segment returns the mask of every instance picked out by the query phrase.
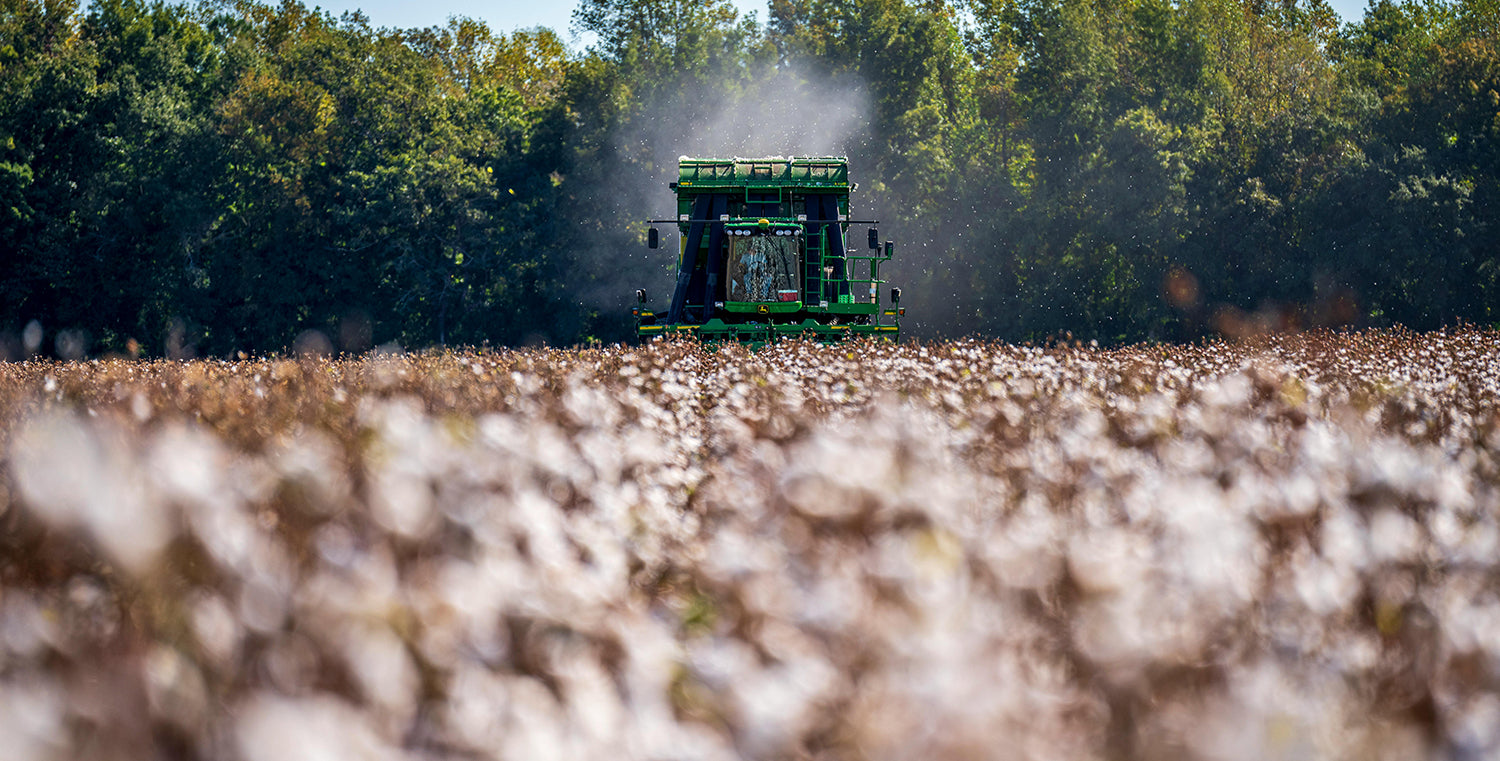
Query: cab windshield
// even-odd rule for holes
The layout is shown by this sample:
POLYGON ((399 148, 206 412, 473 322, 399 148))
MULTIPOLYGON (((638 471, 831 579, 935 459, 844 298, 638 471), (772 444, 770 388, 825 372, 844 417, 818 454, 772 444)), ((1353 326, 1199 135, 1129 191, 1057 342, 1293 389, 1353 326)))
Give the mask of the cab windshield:
POLYGON ((731 234, 728 258, 727 300, 734 302, 792 302, 800 300, 797 284, 798 260, 798 236, 755 233, 750 235, 731 234))

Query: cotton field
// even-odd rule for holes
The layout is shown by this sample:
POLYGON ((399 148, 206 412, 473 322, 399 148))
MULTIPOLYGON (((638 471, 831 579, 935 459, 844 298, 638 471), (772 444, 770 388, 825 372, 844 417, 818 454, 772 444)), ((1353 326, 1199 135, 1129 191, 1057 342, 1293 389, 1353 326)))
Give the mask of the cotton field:
POLYGON ((890 759, 1485 759, 1500 753, 1500 332, 1320 333, 1187 346, 1029 347, 971 341, 705 350, 695 345, 176 362, 26 362, 0 365, 0 754, 5 759, 208 759, 298 761, 385 759, 890 759))

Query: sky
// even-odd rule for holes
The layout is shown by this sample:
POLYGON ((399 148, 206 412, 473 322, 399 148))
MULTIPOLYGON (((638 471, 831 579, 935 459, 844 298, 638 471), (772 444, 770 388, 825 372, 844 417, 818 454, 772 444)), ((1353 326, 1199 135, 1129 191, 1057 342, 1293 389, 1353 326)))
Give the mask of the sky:
MULTIPOLYGON (((485 21, 493 31, 508 32, 521 28, 545 26, 557 31, 574 49, 581 49, 592 43, 591 39, 573 36, 570 31, 571 15, 578 2, 551 0, 439 0, 435 2, 409 2, 397 0, 304 0, 305 4, 320 7, 337 15, 349 10, 360 9, 369 17, 373 25, 405 28, 444 25, 450 16, 467 16, 485 21)), ((1329 0, 1332 6, 1346 22, 1361 19, 1367 0, 1329 0)), ((754 10, 763 23, 768 15, 768 0, 733 0, 743 14, 754 10)))
MULTIPOLYGON (((404 28, 443 25, 450 16, 467 16, 485 21, 492 31, 508 33, 517 29, 544 26, 554 30, 575 49, 586 47, 593 40, 574 37, 570 30, 573 9, 579 4, 575 1, 559 0, 439 0, 435 2, 408 2, 396 0, 302 0, 305 5, 321 7, 337 16, 345 11, 359 9, 369 17, 372 25, 404 28)), ((732 0, 743 15, 754 10, 762 24, 768 16, 769 0, 732 0)))

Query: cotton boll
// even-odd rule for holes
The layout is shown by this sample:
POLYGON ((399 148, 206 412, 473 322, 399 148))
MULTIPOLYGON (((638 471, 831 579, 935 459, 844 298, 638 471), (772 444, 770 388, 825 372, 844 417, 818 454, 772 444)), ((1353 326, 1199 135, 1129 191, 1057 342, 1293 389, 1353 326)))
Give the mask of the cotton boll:
POLYGON ((371 624, 347 626, 343 633, 341 654, 349 671, 353 674, 367 703, 379 708, 379 725, 393 742, 401 737, 412 720, 419 694, 419 675, 405 645, 388 627, 371 624))
POLYGON ((245 761, 398 761, 407 757, 399 748, 386 743, 365 718, 351 705, 326 696, 289 699, 262 693, 253 695, 236 708, 235 735, 239 751, 245 761))
POLYGON ((335 444, 324 435, 315 431, 303 431, 279 442, 269 459, 272 466, 283 483, 293 485, 305 492, 304 506, 316 514, 325 515, 344 508, 349 497, 351 488, 347 476, 348 470, 341 461, 341 456, 335 444))
POLYGON ((506 727, 503 719, 508 698, 506 680, 484 668, 465 663, 452 672, 447 698, 442 704, 439 719, 446 735, 462 747, 474 750, 491 752, 502 743, 506 727))
POLYGON ((624 736, 628 715, 615 681, 612 676, 599 660, 598 652, 590 648, 581 648, 557 659, 556 675, 566 697, 567 719, 570 734, 577 742, 580 755, 591 756, 609 753, 617 749, 624 736))
POLYGON ((0 732, 6 757, 15 761, 59 761, 70 757, 66 737, 67 706, 65 693, 59 685, 52 681, 36 675, 12 674, 0 683, 0 732))
MULTIPOLYGON (((1026 589, 1043 589, 1056 583, 1064 568, 1060 520, 1028 500, 1005 522, 996 526, 989 537, 978 544, 977 550, 1000 582, 1010 587, 1026 589)), ((1088 582, 1099 586, 1099 581, 1088 582)), ((1087 575, 1091 569, 1083 569, 1087 575)))
POLYGON ((1067 566, 1071 579, 1087 594, 1109 594, 1140 587, 1146 575, 1150 552, 1143 540, 1120 532, 1095 531, 1085 534, 1076 535, 1069 540, 1067 552, 1067 566))
POLYGON ((395 472, 383 470, 378 474, 372 474, 372 509, 375 517, 382 527, 400 535, 418 537, 425 535, 433 526, 433 504, 432 483, 422 474, 415 472, 395 472))
POLYGON ((787 661, 777 667, 753 672, 733 684, 734 704, 740 725, 740 744, 749 758, 783 758, 792 750, 817 715, 816 702, 828 692, 835 683, 836 673, 829 664, 819 658, 800 658, 787 661))
POLYGON ((416 538, 423 536, 434 527, 434 499, 432 479, 439 471, 443 444, 414 399, 397 399, 362 409, 361 416, 377 436, 367 456, 367 477, 371 484, 371 514, 382 527, 399 535, 416 538))
POLYGON ((1371 517, 1369 527, 1371 557, 1375 560, 1391 562, 1413 561, 1417 559, 1425 542, 1421 527, 1409 517, 1393 509, 1382 509, 1371 517))
POLYGON ((202 675, 195 664, 181 653, 171 648, 159 645, 152 648, 143 661, 142 668, 150 712, 155 717, 176 725, 189 732, 195 731, 205 719, 208 708, 207 689, 202 675))
POLYGON ((1453 728, 1450 752, 1454 758, 1482 758, 1493 757, 1500 749, 1500 698, 1492 693, 1478 696, 1459 705, 1450 720, 1453 728))
POLYGON ((0 599, 0 646, 9 654, 23 660, 37 659, 49 646, 60 646, 62 633, 59 629, 57 616, 50 611, 44 611, 42 605, 34 596, 18 590, 5 590, 0 599))
POLYGON ((1162 516, 1177 544, 1165 560, 1174 580, 1181 583, 1186 592, 1200 601, 1200 612, 1225 615, 1250 602, 1260 582, 1263 549, 1239 510, 1225 499, 1224 493, 1212 483, 1201 479, 1182 481, 1165 488, 1159 499, 1162 516))
POLYGON ((1148 752, 1165 753, 1170 748, 1186 749, 1188 758, 1234 761, 1339 757, 1350 750, 1348 739, 1355 735, 1343 710, 1345 695, 1336 683, 1329 682, 1316 673, 1308 675, 1286 670, 1274 662, 1263 661, 1251 663, 1233 673, 1225 687, 1206 696, 1189 692, 1182 699, 1165 706, 1145 732, 1148 752))
POLYGON ((1299 518, 1309 516, 1315 509, 1321 497, 1318 482, 1309 474, 1298 474, 1287 478, 1279 479, 1273 484, 1264 485, 1279 492, 1280 500, 1261 502, 1257 504, 1261 507, 1263 518, 1274 519, 1284 516, 1299 518))
POLYGON ((69 412, 29 419, 23 423, 11 444, 9 457, 12 476, 23 500, 47 521, 63 527, 80 526, 126 570, 143 573, 171 537, 173 517, 161 501, 149 500, 133 453, 123 445, 118 431, 98 426, 69 412))
POLYGON ((1357 515, 1346 508, 1328 510, 1324 513, 1320 545, 1322 557, 1335 566, 1348 571, 1361 571, 1370 563, 1370 551, 1367 527, 1357 515))
POLYGON ((173 425, 166 428, 153 439, 148 459, 153 484, 159 491, 159 497, 191 507, 204 506, 220 507, 233 493, 227 486, 224 470, 230 457, 217 439, 200 430, 180 425, 173 425))
POLYGON ((234 614, 222 598, 209 593, 199 593, 189 599, 188 613, 190 625, 198 646, 211 662, 222 669, 230 668, 237 656, 243 635, 241 628, 234 614))
POLYGON ((1293 584, 1300 601, 1309 610, 1317 615, 1327 616, 1346 610, 1352 605, 1361 588, 1361 580, 1357 569, 1351 566, 1334 563, 1317 556, 1306 554, 1293 563, 1293 584))
POLYGON ((265 633, 271 633, 280 629, 288 613, 289 606, 288 591, 275 577, 268 574, 259 573, 246 580, 240 591, 237 611, 239 620, 250 629, 265 633))
POLYGON ((186 521, 190 532, 220 566, 240 574, 249 573, 260 564, 280 562, 280 550, 269 538, 243 506, 224 500, 216 499, 186 512, 186 521))
POLYGON ((513 677, 506 680, 508 698, 503 715, 506 728, 498 745, 490 750, 503 759, 534 759, 538 761, 567 761, 575 756, 575 742, 571 740, 563 711, 553 694, 538 680, 528 677, 513 677))

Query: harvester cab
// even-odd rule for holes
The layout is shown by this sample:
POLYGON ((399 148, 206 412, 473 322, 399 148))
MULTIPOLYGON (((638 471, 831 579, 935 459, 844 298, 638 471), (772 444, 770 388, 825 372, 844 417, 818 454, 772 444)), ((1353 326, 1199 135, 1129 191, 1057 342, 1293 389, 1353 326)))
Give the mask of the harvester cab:
MULTIPOLYGON (((708 341, 733 340, 759 345, 780 337, 806 337, 832 343, 856 334, 897 340, 901 315, 900 289, 890 289, 890 304, 882 303, 880 265, 893 257, 894 243, 881 240, 873 220, 851 220, 846 157, 701 159, 682 157, 679 162, 679 179, 670 185, 677 195, 677 218, 651 222, 676 225, 680 236, 675 286, 666 312, 650 311, 646 292, 638 289, 635 314, 638 338, 675 334, 696 335, 708 341), (845 247, 850 226, 868 224, 868 254, 845 247)), ((661 234, 654 225, 648 232, 648 248, 660 248, 661 234)))

